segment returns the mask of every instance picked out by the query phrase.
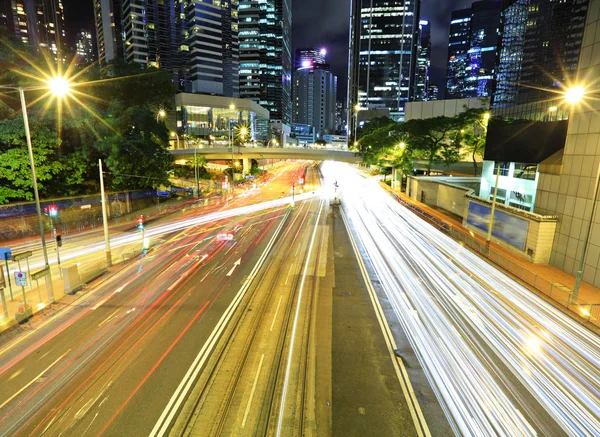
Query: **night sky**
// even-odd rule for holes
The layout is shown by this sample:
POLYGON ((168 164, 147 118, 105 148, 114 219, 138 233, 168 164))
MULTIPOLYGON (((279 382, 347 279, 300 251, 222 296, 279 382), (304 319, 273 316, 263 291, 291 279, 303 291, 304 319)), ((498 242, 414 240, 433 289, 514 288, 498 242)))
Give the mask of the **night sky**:
MULTIPOLYGON (((332 72, 339 77, 338 100, 345 100, 346 88, 349 14, 350 10, 350 0, 292 0, 293 10, 293 47, 326 47, 328 51, 328 61, 332 67, 332 72)), ((443 89, 446 62, 447 40, 451 11, 470 6, 473 0, 422 0, 421 18, 430 20, 432 24, 432 41, 433 45, 432 64, 432 76, 434 83, 443 89)), ((70 39, 74 38, 74 33, 82 27, 93 30, 93 15, 92 0, 63 0, 70 39)))

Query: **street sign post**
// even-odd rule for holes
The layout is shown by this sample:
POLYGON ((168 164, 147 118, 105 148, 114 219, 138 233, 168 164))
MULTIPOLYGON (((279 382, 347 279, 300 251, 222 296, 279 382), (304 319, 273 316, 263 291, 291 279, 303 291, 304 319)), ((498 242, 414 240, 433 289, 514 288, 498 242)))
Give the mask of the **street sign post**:
POLYGON ((8 318, 8 309, 4 292, 4 289, 6 285, 4 275, 3 269, 1 267, 0 269, 0 295, 2 302, 3 310, 5 319, 6 318, 8 318))
POLYGON ((12 285, 10 277, 10 273, 8 263, 8 261, 12 259, 12 255, 11 250, 10 248, 0 248, 0 259, 4 260, 5 262, 7 278, 8 278, 9 289, 11 298, 11 301, 15 301, 14 300, 12 289, 12 285))
POLYGON ((21 286, 22 290, 23 302, 26 308, 27 304, 27 300, 25 292, 25 287, 27 284, 27 277, 26 273, 19 271, 15 272, 14 271, 15 283, 17 286, 21 286))
MULTIPOLYGON (((27 251, 16 254, 15 253, 12 257, 13 261, 17 262, 19 270, 20 272, 21 270, 20 260, 24 259, 26 260, 27 268, 27 274, 31 274, 30 269, 28 258, 32 256, 32 251, 27 251)), ((29 284, 30 291, 32 291, 32 284, 30 281, 29 284)))

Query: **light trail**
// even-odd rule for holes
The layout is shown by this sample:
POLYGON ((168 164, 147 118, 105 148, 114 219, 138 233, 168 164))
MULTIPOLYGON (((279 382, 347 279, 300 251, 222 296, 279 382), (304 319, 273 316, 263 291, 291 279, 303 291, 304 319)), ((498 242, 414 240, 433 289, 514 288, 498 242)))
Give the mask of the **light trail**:
POLYGON ((350 166, 327 162, 322 168, 327 187, 338 181, 342 195, 342 204, 378 278, 456 434, 486 436, 507 435, 522 436, 545 435, 600 435, 600 338, 482 259, 422 220, 396 202, 374 181, 363 178, 350 166))
MULTIPOLYGON (((288 196, 277 199, 246 206, 228 209, 201 215, 185 220, 176 220, 172 222, 154 226, 148 226, 145 231, 145 238, 155 238, 185 229, 216 221, 243 215, 247 215, 269 209, 273 209, 291 204, 292 196, 288 196)), ((80 257, 92 254, 100 255, 104 256, 104 243, 101 239, 96 242, 89 244, 82 248, 61 251, 61 258, 62 264, 80 257)), ((132 244, 142 244, 141 236, 138 230, 125 234, 111 237, 110 244, 113 249, 132 244)), ((322 192, 318 189, 301 195, 295 195, 295 201, 300 201, 320 196, 322 192)), ((41 259, 41 255, 37 254, 38 261, 30 261, 31 269, 33 271, 44 267, 44 263, 41 259)), ((55 266, 55 260, 51 260, 50 264, 55 266)))

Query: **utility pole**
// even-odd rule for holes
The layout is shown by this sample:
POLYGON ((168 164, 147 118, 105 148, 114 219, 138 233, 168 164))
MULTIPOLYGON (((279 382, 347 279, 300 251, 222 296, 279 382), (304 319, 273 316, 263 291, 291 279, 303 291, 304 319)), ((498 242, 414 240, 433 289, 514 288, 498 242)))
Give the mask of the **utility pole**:
POLYGON ((486 245, 489 249, 493 228, 494 217, 496 206, 497 194, 499 182, 500 168, 500 164, 498 164, 497 168, 495 185, 493 198, 491 210, 490 217, 488 225, 488 231, 486 241, 486 245))
POLYGON ((100 185, 101 191, 101 201, 102 207, 103 223, 105 243, 106 260, 107 268, 112 266, 112 258, 110 244, 108 229, 107 217, 106 202, 104 186, 102 161, 100 158, 99 161, 100 185))

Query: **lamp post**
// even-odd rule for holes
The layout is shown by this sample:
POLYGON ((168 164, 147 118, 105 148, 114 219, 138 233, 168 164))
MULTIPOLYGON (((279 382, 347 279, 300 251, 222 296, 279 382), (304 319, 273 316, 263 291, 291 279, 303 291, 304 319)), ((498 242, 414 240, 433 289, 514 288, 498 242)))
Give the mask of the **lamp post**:
MULTIPOLYGON (((5 89, 16 90, 19 94, 26 137, 26 141, 28 150, 36 208, 37 214, 45 266, 48 271, 46 279, 49 303, 54 302, 53 287, 49 262, 43 225, 41 208, 38 189, 30 129, 28 118, 27 107, 25 96, 25 91, 42 89, 45 87, 24 87, 0 86, 0 89, 5 89)), ((47 89, 49 89, 55 97, 61 98, 69 93, 70 84, 66 78, 56 76, 49 80, 47 84, 47 89)))
POLYGON ((179 138, 178 134, 174 131, 171 131, 170 136, 171 134, 171 138, 176 138, 177 142, 175 149, 178 149, 179 147, 179 138))
POLYGON ((156 121, 158 124, 160 118, 164 119, 166 116, 166 111, 162 108, 158 111, 156 121))
POLYGON ((358 104, 356 104, 354 110, 355 108, 355 117, 354 134, 354 138, 355 144, 357 141, 357 136, 358 118, 358 113, 361 109, 360 105, 358 104))

